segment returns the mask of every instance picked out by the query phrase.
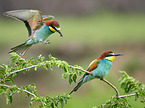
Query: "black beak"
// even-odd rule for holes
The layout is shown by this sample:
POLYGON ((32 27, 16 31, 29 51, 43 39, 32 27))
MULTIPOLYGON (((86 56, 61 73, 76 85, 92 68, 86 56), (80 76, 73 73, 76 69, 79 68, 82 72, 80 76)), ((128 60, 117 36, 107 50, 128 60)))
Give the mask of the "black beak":
POLYGON ((51 26, 53 29, 59 33, 62 38, 63 36, 60 30, 59 31, 56 27, 52 26, 51 26))
POLYGON ((124 54, 114 54, 114 56, 122 56, 124 54))

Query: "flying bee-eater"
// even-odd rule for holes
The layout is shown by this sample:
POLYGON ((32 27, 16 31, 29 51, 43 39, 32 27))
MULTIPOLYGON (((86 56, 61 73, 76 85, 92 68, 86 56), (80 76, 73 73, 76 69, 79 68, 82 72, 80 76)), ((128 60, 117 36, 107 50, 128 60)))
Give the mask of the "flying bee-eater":
POLYGON ((23 43, 15 47, 11 48, 11 51, 8 53, 15 52, 21 55, 24 55, 27 50, 34 44, 39 43, 39 42, 42 43, 46 44, 49 43, 48 40, 46 40, 52 33, 57 32, 59 33, 61 37, 63 36, 61 32, 60 31, 60 26, 58 22, 59 21, 54 20, 54 16, 48 15, 42 15, 40 11, 38 10, 15 10, 11 11, 8 11, 3 14, 9 17, 12 17, 18 20, 23 21, 28 31, 28 37, 30 38, 23 43))
POLYGON ((76 87, 68 94, 71 94, 72 92, 76 92, 81 86, 82 85, 87 82, 93 79, 98 78, 98 77, 102 79, 108 74, 110 69, 112 65, 112 61, 114 60, 116 56, 120 56, 124 54, 115 54, 111 51, 104 51, 98 58, 92 61, 88 67, 87 71, 91 72, 91 74, 87 73, 86 72, 80 80, 76 87))

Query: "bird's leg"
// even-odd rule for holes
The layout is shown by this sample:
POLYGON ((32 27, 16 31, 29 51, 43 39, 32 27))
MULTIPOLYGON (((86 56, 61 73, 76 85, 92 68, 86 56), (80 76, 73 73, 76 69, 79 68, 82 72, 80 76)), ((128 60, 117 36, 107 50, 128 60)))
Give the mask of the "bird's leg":
POLYGON ((104 78, 102 77, 100 77, 100 80, 104 80, 104 78))
POLYGON ((95 77, 100 79, 101 80, 105 79, 103 77, 95 76, 95 77))
POLYGON ((48 40, 44 41, 41 42, 44 44, 50 44, 50 41, 48 40))

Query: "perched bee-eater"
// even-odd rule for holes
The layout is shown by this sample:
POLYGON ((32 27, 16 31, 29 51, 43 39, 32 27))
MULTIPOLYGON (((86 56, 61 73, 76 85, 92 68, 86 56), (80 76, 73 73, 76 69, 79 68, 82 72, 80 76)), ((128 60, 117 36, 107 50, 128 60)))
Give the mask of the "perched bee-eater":
POLYGON ((87 71, 91 72, 91 74, 87 73, 86 72, 80 80, 76 87, 68 94, 72 94, 71 93, 78 90, 81 86, 82 85, 88 81, 89 81, 95 78, 99 78, 98 77, 102 79, 109 73, 110 68, 112 64, 112 61, 116 58, 114 57, 119 56, 123 54, 115 54, 111 51, 104 51, 98 58, 91 62, 87 70, 87 71))
POLYGON ((5 16, 16 18, 18 20, 23 21, 28 31, 28 37, 30 38, 23 43, 15 47, 11 48, 11 51, 9 52, 15 52, 21 55, 24 55, 25 53, 28 49, 30 47, 34 44, 38 43, 40 42, 45 44, 49 43, 47 39, 47 42, 46 40, 52 33, 57 32, 61 35, 59 36, 63 36, 61 32, 60 31, 60 27, 59 23, 55 20, 54 21, 54 17, 50 15, 42 15, 40 11, 38 10, 16 10, 12 11, 9 11, 4 13, 4 15, 7 15, 5 16))

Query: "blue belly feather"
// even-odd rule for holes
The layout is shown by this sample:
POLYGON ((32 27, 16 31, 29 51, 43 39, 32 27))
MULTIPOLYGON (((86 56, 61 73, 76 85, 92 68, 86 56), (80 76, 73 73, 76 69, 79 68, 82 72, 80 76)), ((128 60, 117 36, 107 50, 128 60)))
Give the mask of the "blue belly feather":
POLYGON ((97 67, 97 68, 92 71, 91 70, 92 75, 86 75, 82 77, 84 77, 82 83, 82 84, 95 78, 97 77, 95 76, 98 76, 102 78, 104 78, 109 72, 110 68, 112 64, 112 63, 113 62, 106 59, 102 59, 104 60, 100 60, 100 62, 97 67))
POLYGON ((49 27, 44 24, 40 29, 35 31, 33 38, 34 40, 40 42, 46 40, 53 32, 50 31, 49 27))
POLYGON ((35 31, 34 36, 33 34, 32 38, 27 40, 27 44, 35 44, 36 43, 45 41, 45 40, 54 32, 50 31, 49 27, 44 24, 42 27, 35 31))

